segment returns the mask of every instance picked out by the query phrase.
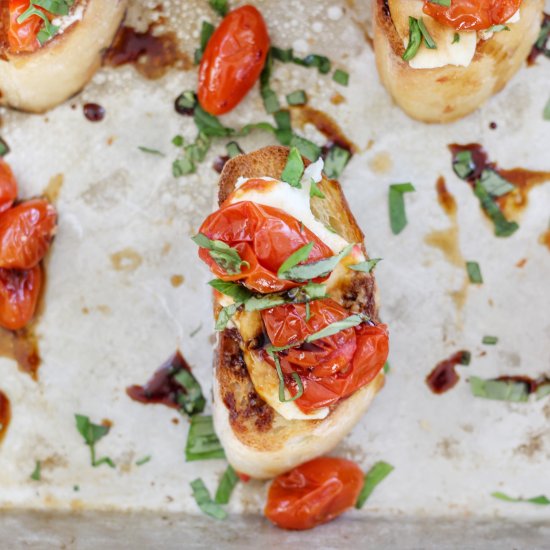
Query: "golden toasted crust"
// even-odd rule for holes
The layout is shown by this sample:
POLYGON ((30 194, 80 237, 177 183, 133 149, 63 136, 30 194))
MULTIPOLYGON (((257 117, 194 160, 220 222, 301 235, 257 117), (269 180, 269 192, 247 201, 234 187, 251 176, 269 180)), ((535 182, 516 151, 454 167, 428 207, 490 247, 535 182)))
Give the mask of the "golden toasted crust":
MULTIPOLYGON (((217 432, 224 446, 228 460, 239 471, 257 478, 269 478, 302 462, 330 451, 353 427, 383 384, 384 378, 382 373, 369 385, 331 408, 329 416, 322 420, 286 420, 260 398, 254 387, 249 374, 254 349, 261 346, 262 328, 260 316, 256 313, 242 315, 240 332, 236 329, 227 329, 219 335, 218 353, 215 364, 214 399, 214 419, 217 432)), ((232 192, 239 177, 251 178, 265 176, 280 179, 288 154, 287 147, 265 147, 250 154, 238 156, 228 162, 221 175, 219 187, 219 204, 223 203, 232 192)), ((327 198, 312 200, 312 210, 317 218, 333 227, 350 242, 362 243, 362 234, 345 200, 338 182, 323 178, 319 186, 327 198)), ((348 270, 337 289, 331 291, 331 296, 351 311, 365 313, 377 322, 376 285, 372 274, 348 270)))
POLYGON ((475 56, 468 67, 449 66, 433 69, 413 69, 402 59, 404 45, 393 23, 388 5, 386 0, 373 0, 374 44, 377 68, 382 82, 398 105, 411 117, 426 122, 445 123, 461 118, 474 111, 493 95, 500 91, 518 70, 527 57, 540 29, 545 0, 524 0, 521 5, 520 20, 510 26, 510 31, 497 33, 490 39, 478 42, 475 56))
POLYGON ((34 52, 19 54, 6 53, 0 61, 0 104, 26 111, 40 113, 56 106, 79 91, 91 78, 100 66, 103 52, 110 44, 123 18, 128 0, 87 0, 81 20, 75 23, 34 52))

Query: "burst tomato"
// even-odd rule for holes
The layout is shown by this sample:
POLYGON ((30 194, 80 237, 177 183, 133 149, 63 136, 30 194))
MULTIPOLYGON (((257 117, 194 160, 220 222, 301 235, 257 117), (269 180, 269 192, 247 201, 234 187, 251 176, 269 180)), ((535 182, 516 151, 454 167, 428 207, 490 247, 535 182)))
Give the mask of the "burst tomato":
POLYGON ((208 112, 214 115, 220 115, 233 109, 245 96, 257 80, 263 68, 270 45, 270 41, 266 25, 260 12, 254 6, 246 5, 232 11, 226 16, 210 38, 202 58, 199 70, 198 99, 201 106, 208 112))
POLYGON ((520 8, 521 0, 452 0, 450 7, 447 7, 425 0, 423 10, 428 15, 432 17, 442 24, 452 27, 457 30, 485 30, 494 25, 502 24, 512 17, 516 11, 520 8))
POLYGON ((277 271, 286 259, 297 250, 310 242, 314 243, 307 262, 314 262, 333 255, 332 250, 296 219, 279 209, 246 201, 224 206, 209 216, 198 230, 212 240, 220 240, 237 250, 242 260, 248 262, 249 266, 241 266, 241 273, 229 275, 213 260, 208 250, 200 248, 199 257, 207 264, 216 276, 226 281, 241 281, 250 289, 263 293, 283 291, 300 285, 289 280, 282 280, 277 277, 277 271))
POLYGON ((277 526, 287 529, 298 530, 305 530, 330 521, 339 516, 346 510, 354 506, 364 483, 364 475, 358 465, 351 461, 339 458, 321 457, 305 463, 284 474, 277 477, 270 486, 265 511, 266 517, 277 526))
POLYGON ((10 330, 19 330, 29 323, 34 316, 42 284, 42 272, 40 266, 36 266, 32 269, 23 271, 0 269, 0 327, 10 330))
MULTIPOLYGON (((9 0, 10 24, 8 34, 8 43, 10 50, 14 53, 34 52, 40 45, 38 41, 37 36, 44 23, 42 19, 36 15, 32 15, 23 22, 18 24, 17 20, 28 8, 30 4, 30 0, 9 0)), ((34 6, 46 14, 51 15, 39 6, 34 6)))
POLYGON ((9 165, 0 158, 0 213, 10 208, 17 197, 17 183, 9 165))
POLYGON ((55 232, 57 216, 54 208, 45 199, 33 199, 20 204, 0 214, 0 268, 13 269, 31 269, 41 261, 48 249, 55 232))
MULTIPOLYGON (((334 335, 307 343, 303 343, 308 336, 323 329, 330 324, 348 317, 349 313, 332 299, 324 299, 310 302, 310 319, 306 322, 306 309, 304 304, 287 304, 262 311, 262 319, 271 343, 278 348, 286 345, 302 344, 278 353, 282 371, 285 376, 285 384, 293 396, 298 392, 291 375, 294 371, 300 376, 303 387, 303 395, 295 401, 296 405, 306 413, 324 406, 329 406, 350 395, 373 380, 382 368, 388 356, 389 342, 387 327, 383 325, 372 326, 365 324, 338 332, 334 335)), ((274 361, 266 352, 262 351, 263 359, 275 367, 274 361)))

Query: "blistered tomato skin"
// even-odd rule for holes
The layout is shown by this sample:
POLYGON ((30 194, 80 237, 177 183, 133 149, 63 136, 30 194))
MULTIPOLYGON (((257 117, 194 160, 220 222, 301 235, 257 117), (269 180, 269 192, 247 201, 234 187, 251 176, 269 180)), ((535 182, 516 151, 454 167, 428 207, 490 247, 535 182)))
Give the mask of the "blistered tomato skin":
POLYGON ((220 115, 230 111, 239 104, 258 79, 263 68, 270 46, 270 40, 265 22, 259 11, 254 6, 246 5, 232 11, 226 16, 210 38, 202 58, 199 71, 198 100, 203 109, 213 115, 220 115))
POLYGON ((517 11, 520 8, 521 0, 452 0, 450 8, 425 0, 423 9, 424 13, 432 17, 442 24, 449 26, 457 30, 486 30, 492 26, 506 23, 517 11))
POLYGON ((0 269, 0 327, 9 330, 18 330, 23 328, 31 321, 34 316, 40 294, 42 283, 42 273, 40 265, 25 271, 0 269))
POLYGON ((10 208, 17 197, 17 184, 11 169, 7 163, 0 158, 0 213, 10 208))
POLYGON ((339 458, 321 457, 303 464, 286 473, 275 478, 269 490, 265 513, 266 517, 273 523, 279 527, 291 530, 305 530, 310 529, 334 519, 350 508, 354 506, 364 483, 363 473, 357 464, 351 461, 339 458))
POLYGON ((242 266, 241 273, 230 275, 217 265, 210 255, 208 250, 201 248, 198 255, 210 268, 215 275, 225 281, 241 281, 250 289, 262 293, 285 291, 301 284, 278 278, 277 271, 284 261, 294 252, 310 242, 315 243, 308 258, 308 263, 318 261, 333 255, 332 250, 313 233, 301 224, 298 220, 279 209, 261 205, 247 201, 224 206, 209 216, 198 230, 212 240, 220 240, 237 250, 242 260, 248 262, 249 266, 242 266))
POLYGON ((45 199, 34 199, 22 203, 0 214, 0 268, 11 269, 31 269, 39 263, 47 252, 56 230, 57 215, 55 209, 45 199))

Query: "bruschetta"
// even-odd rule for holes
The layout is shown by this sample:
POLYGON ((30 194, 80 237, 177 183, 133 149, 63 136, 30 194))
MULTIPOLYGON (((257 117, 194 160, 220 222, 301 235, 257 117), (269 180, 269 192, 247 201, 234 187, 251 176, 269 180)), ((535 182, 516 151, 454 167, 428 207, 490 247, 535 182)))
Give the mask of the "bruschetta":
POLYGON ((31 112, 43 112, 61 103, 76 93, 88 82, 100 65, 102 53, 110 44, 124 16, 127 0, 63 0, 45 3, 41 0, 8 0, 6 10, 7 31, 1 42, 3 51, 0 56, 0 104, 31 112), (41 6, 46 4, 53 12, 41 6))
POLYGON ((452 0, 448 3, 425 0, 373 0, 374 44, 377 68, 382 82, 398 105, 411 117, 426 122, 445 123, 464 117, 478 108, 493 95, 501 90, 518 70, 527 57, 539 33, 544 7, 544 0, 484 0, 478 3, 467 0, 452 0))
POLYGON ((217 356, 214 367, 213 415, 215 428, 230 463, 239 472, 258 479, 271 478, 302 463, 331 451, 354 427, 384 384, 383 367, 387 358, 389 342, 387 327, 379 322, 376 284, 363 242, 363 235, 348 207, 339 183, 322 175, 322 159, 311 164, 300 156, 296 149, 274 146, 231 159, 224 167, 219 184, 219 209, 207 218, 194 239, 200 247, 199 255, 216 277, 213 281, 216 324, 219 336, 217 356))

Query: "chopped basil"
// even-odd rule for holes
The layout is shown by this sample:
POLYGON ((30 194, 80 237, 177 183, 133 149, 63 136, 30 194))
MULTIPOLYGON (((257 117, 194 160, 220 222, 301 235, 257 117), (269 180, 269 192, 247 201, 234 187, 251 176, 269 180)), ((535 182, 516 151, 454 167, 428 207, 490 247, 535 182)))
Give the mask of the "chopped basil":
POLYGON ((0 137, 0 157, 4 157, 6 155, 10 152, 10 149, 8 145, 4 139, 0 137))
POLYGON ((331 69, 331 62, 327 57, 315 54, 311 54, 303 58, 294 57, 293 49, 283 49, 275 47, 272 47, 270 52, 274 59, 281 61, 285 63, 291 62, 301 66, 317 68, 321 74, 328 74, 331 69))
POLYGON ((191 114, 195 108, 197 104, 197 98, 195 92, 190 90, 182 92, 175 100, 175 105, 176 111, 180 113, 191 114))
POLYGON ((359 495, 355 505, 356 509, 361 509, 378 484, 382 482, 394 469, 394 467, 386 462, 382 461, 378 462, 365 474, 363 487, 359 495))
POLYGON ((180 177, 184 175, 190 174, 195 172, 196 168, 194 163, 187 157, 183 157, 177 159, 173 161, 172 166, 172 173, 174 177, 180 177))
POLYGON ((194 121, 199 131, 200 132, 209 137, 223 137, 231 135, 234 131, 233 129, 225 127, 221 124, 218 118, 208 113, 198 104, 197 104, 194 111, 194 121))
POLYGON ((508 221, 497 204, 482 185, 477 181, 474 188, 474 193, 480 202, 482 208, 492 220, 494 225, 495 235, 499 237, 507 237, 513 234, 520 227, 515 221, 508 221))
POLYGON ((204 52, 209 41, 211 37, 214 32, 215 28, 211 23, 203 20, 200 33, 200 48, 196 49, 194 55, 194 61, 197 65, 201 62, 204 52))
POLYGON ((227 306, 223 307, 218 315, 215 326, 215 330, 219 332, 224 330, 230 320, 237 311, 241 304, 235 303, 227 306))
POLYGON ((446 7, 450 7, 451 3, 451 0, 429 0, 429 2, 435 4, 440 5, 446 7))
POLYGON ((70 12, 70 7, 74 4, 74 0, 31 0, 31 4, 33 4, 41 7, 53 14, 58 15, 66 15, 70 12))
MULTIPOLYGON (((549 98, 544 108, 543 113, 543 118, 546 120, 550 120, 550 98, 549 98)), ((1 151, 0 154, 1 155, 2 155, 1 151)))
MULTIPOLYGON (((289 145, 295 147, 299 150, 300 154, 309 160, 313 162, 319 158, 321 154, 321 148, 314 143, 309 140, 295 134, 291 134, 291 139, 289 145)), ((281 141, 284 146, 286 144, 281 141)))
POLYGON ((279 270, 278 274, 279 278, 299 282, 305 282, 320 277, 324 277, 330 274, 336 267, 342 258, 348 255, 354 247, 354 244, 349 244, 338 254, 328 258, 312 263, 301 265, 295 265, 287 269, 282 268, 286 266, 283 264, 279 270))
POLYGON ((244 152, 236 141, 232 141, 226 144, 226 150, 229 157, 232 158, 236 157, 236 156, 244 154, 244 152))
POLYGON ((281 294, 268 294, 264 295, 259 295, 252 297, 246 301, 245 306, 245 310, 249 312, 254 311, 258 311, 282 305, 289 301, 281 294))
POLYGON ((274 59, 276 59, 285 63, 291 62, 293 59, 293 49, 283 49, 276 47, 271 47, 270 52, 274 59))
POLYGON ((473 160, 473 156, 471 151, 467 150, 464 150, 459 152, 454 156, 453 161, 453 169, 456 175, 461 179, 465 180, 473 174, 475 170, 475 164, 473 160))
POLYGON ((383 367, 383 370, 384 374, 388 374, 390 372, 391 368, 390 363, 387 361, 386 361, 383 367))
POLYGON ((176 147, 180 147, 184 145, 184 140, 183 136, 179 135, 177 135, 172 138, 172 144, 176 146, 176 147))
POLYGON ((275 293, 264 295, 260 295, 254 296, 245 302, 245 311, 256 311, 270 308, 288 303, 307 303, 314 300, 326 298, 326 289, 325 285, 310 282, 302 287, 297 287, 283 293, 275 293))
POLYGON ((198 478, 189 483, 193 491, 193 496, 197 504, 203 513, 216 519, 223 520, 227 518, 227 512, 217 503, 213 501, 202 479, 198 478))
POLYGON ((181 408, 182 411, 191 416, 195 414, 200 413, 204 410, 206 403, 200 384, 191 372, 186 369, 182 369, 175 374, 173 378, 177 382, 183 387, 185 391, 178 393, 178 404, 181 408))
POLYGON ((285 96, 288 104, 289 105, 305 105, 308 100, 306 92, 303 90, 297 90, 285 96))
POLYGON ((195 415, 191 419, 191 421, 185 451, 186 457, 186 461, 193 461, 211 459, 224 458, 225 454, 220 442, 214 431, 212 419, 212 416, 205 416, 195 415))
POLYGON ((460 360, 460 364, 464 366, 469 366, 471 362, 471 354, 469 351, 463 350, 461 356, 460 360))
POLYGON ((241 273, 241 266, 249 267, 248 262, 242 260, 237 250, 231 247, 222 241, 209 239, 206 235, 199 233, 191 238, 199 247, 207 249, 211 257, 220 268, 224 270, 227 274, 232 275, 241 273))
POLYGON ((488 379, 484 379, 477 377, 471 377, 469 381, 472 394, 477 397, 481 397, 487 399, 514 402, 527 402, 529 393, 527 385, 522 382, 488 379))
POLYGON ((280 109, 280 106, 278 98, 275 92, 270 85, 270 81, 273 63, 273 58, 270 52, 267 57, 260 76, 260 92, 266 112, 270 114, 274 113, 280 109))
POLYGON ((391 184, 389 190, 389 209, 390 223, 392 231, 396 235, 398 234, 404 229, 408 222, 405 209, 404 196, 403 198, 404 193, 410 192, 414 192, 415 190, 414 186, 410 183, 402 183, 400 184, 391 184))
POLYGON ((68 14, 70 5, 68 2, 61 0, 31 0, 29 7, 17 18, 17 23, 21 24, 31 17, 36 16, 43 20, 43 28, 37 33, 37 38, 41 46, 42 45, 56 35, 60 28, 52 24, 45 12, 35 7, 36 5, 49 11, 54 14, 63 15, 68 14))
POLYGON ((332 323, 323 329, 315 333, 310 335, 306 339, 307 343, 330 336, 342 331, 359 325, 364 322, 369 320, 367 316, 360 314, 354 314, 340 321, 332 323))
POLYGON ((135 465, 139 467, 149 462, 149 460, 150 462, 152 457, 149 455, 145 456, 140 459, 136 460, 135 465))
POLYGON ((331 147, 325 160, 324 169, 325 174, 331 179, 335 179, 340 176, 351 157, 351 153, 347 150, 335 145, 331 147))
POLYGON ((470 282, 474 284, 482 284, 483 280, 479 264, 473 261, 466 261, 466 267, 467 271, 470 282))
POLYGON ((220 279, 216 279, 209 281, 209 285, 223 294, 228 296, 232 298, 237 302, 244 302, 252 297, 252 292, 242 285, 237 283, 228 281, 224 281, 220 279))
POLYGON ((372 272, 372 271, 382 258, 372 258, 362 262, 348 266, 348 268, 355 271, 359 271, 368 273, 372 272))
POLYGON ((425 24, 422 18, 419 18, 417 21, 419 29, 421 33, 424 40, 425 46, 429 49, 438 49, 436 44, 425 25, 425 24))
POLYGON ((163 157, 166 155, 165 154, 158 150, 149 148, 144 146, 138 146, 138 149, 143 152, 159 156, 163 157))
POLYGON ((40 481, 41 479, 41 461, 37 460, 36 462, 35 460, 35 468, 29 478, 35 481, 40 481))
POLYGON ((93 467, 97 467, 103 464, 106 464, 115 469, 115 465, 111 459, 107 457, 96 459, 95 444, 110 432, 110 426, 93 424, 87 416, 75 414, 76 426, 78 431, 84 439, 85 443, 90 449, 91 463, 93 467))
POLYGON ((413 17, 409 16, 409 41, 406 49, 402 57, 404 61, 409 61, 416 55, 421 44, 422 38, 422 34, 417 19, 413 17))
POLYGON ((333 80, 339 84, 343 86, 348 86, 349 80, 349 73, 339 69, 337 69, 333 74, 333 80))
POLYGON ((322 199, 326 198, 324 194, 319 188, 317 183, 311 177, 310 188, 310 197, 317 197, 322 199))
POLYGON ((457 31, 454 35, 453 39, 452 44, 459 43, 460 41, 460 35, 457 31))
POLYGON ((296 147, 292 147, 287 158, 286 164, 281 176, 282 181, 287 183, 293 187, 301 188, 301 179, 304 172, 304 165, 302 157, 299 151, 296 147))
POLYGON ((227 14, 229 10, 228 0, 209 0, 209 3, 212 9, 218 13, 221 17, 225 17, 227 14))
POLYGON ((510 31, 510 29, 508 26, 501 24, 497 24, 499 25, 494 25, 485 30, 484 32, 489 33, 494 33, 504 31, 510 31))
POLYGON ((273 115, 278 130, 285 131, 291 131, 291 118, 289 110, 279 110, 273 115))
POLYGON ((283 278, 283 276, 287 271, 301 263, 307 261, 308 258, 314 245, 314 242, 311 242, 301 247, 293 253, 283 262, 279 268, 278 273, 278 277, 283 278))
POLYGON ((492 197, 500 197, 514 190, 516 186, 506 180, 495 171, 491 169, 483 169, 479 183, 492 197))
POLYGON ((281 367, 279 358, 277 354, 280 348, 269 347, 265 349, 269 355, 273 358, 276 367, 276 371, 279 378, 279 401, 284 403, 288 402, 292 402, 296 400, 302 396, 304 391, 303 384, 298 374, 294 372, 291 375, 298 387, 298 391, 296 395, 289 397, 291 398, 286 399, 285 394, 285 389, 284 376, 281 367))
POLYGON ((482 340, 482 344, 487 345, 496 345, 498 342, 498 337, 494 336, 484 336, 482 340))
POLYGON ((518 502, 530 503, 540 505, 550 505, 550 499, 543 495, 540 495, 532 498, 512 497, 501 492, 494 492, 490 494, 495 498, 508 502, 520 503, 518 502))
POLYGON ((216 492, 215 498, 215 502, 219 504, 225 504, 229 503, 230 497, 233 491, 239 480, 239 478, 237 474, 230 464, 225 471, 221 479, 216 492))
POLYGON ((539 384, 535 392, 536 399, 539 400, 546 396, 550 395, 550 381, 546 379, 546 381, 539 384))

